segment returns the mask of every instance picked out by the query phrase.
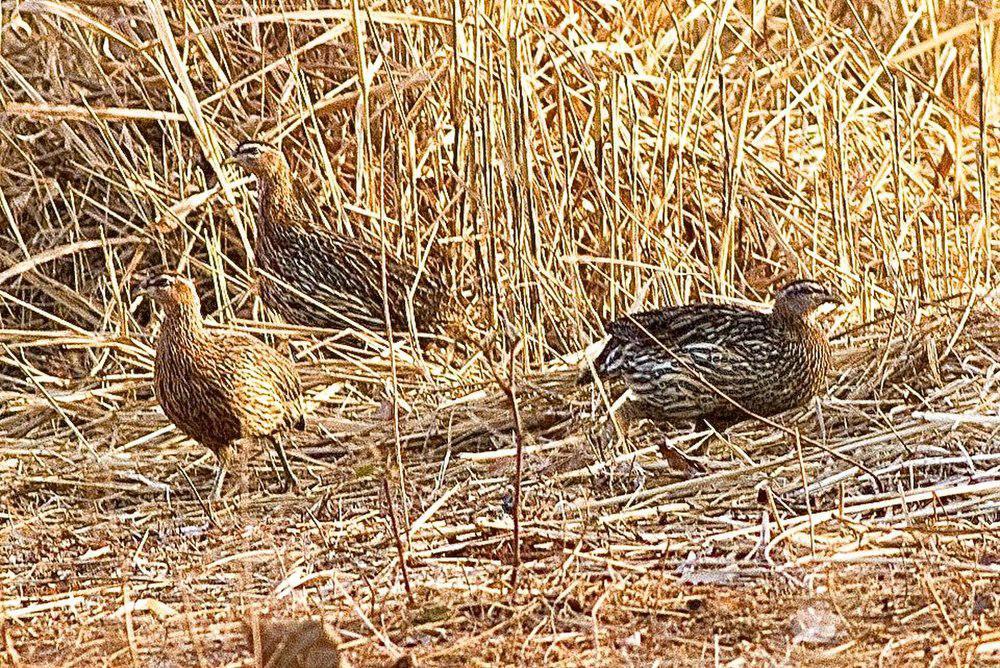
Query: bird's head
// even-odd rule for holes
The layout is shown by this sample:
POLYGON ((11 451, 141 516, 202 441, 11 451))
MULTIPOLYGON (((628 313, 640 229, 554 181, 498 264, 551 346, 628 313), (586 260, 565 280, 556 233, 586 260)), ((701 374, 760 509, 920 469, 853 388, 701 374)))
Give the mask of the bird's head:
POLYGON ((199 314, 200 306, 196 290, 191 280, 176 273, 159 273, 142 280, 138 285, 139 290, 166 310, 172 312, 189 310, 199 314))
POLYGON ((794 281, 783 286, 778 292, 775 299, 774 312, 780 315, 804 318, 808 316, 819 307, 827 303, 840 304, 844 302, 843 298, 831 289, 819 282, 807 279, 794 281))
POLYGON ((283 154, 277 147, 260 141, 252 140, 241 142, 233 151, 228 162, 238 165, 248 172, 258 177, 278 174, 282 170, 287 168, 287 163, 283 154))

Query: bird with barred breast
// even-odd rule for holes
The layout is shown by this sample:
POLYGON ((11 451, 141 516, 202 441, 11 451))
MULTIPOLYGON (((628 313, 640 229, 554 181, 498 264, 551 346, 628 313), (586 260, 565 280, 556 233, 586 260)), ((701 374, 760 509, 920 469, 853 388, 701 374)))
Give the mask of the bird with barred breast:
POLYGON ((212 496, 221 494, 227 465, 240 445, 268 444, 275 447, 290 487, 298 485, 284 449, 283 441, 291 430, 303 431, 305 424, 301 380, 293 363, 262 342, 246 334, 206 328, 200 312, 200 301, 192 281, 176 274, 159 274, 142 281, 138 288, 160 305, 164 313, 155 348, 154 373, 155 394, 166 416, 185 434, 213 452, 219 463, 212 496))
POLYGON ((653 310, 620 318, 605 327, 611 337, 593 363, 579 377, 580 385, 592 382, 595 374, 604 381, 624 381, 637 412, 669 423, 678 421, 707 423, 720 430, 750 417, 766 417, 803 405, 823 390, 831 359, 830 346, 825 334, 812 320, 811 315, 822 304, 842 302, 838 295, 814 280, 797 280, 778 290, 772 311, 762 312, 715 304, 697 304, 653 310))
POLYGON ((262 300, 267 307, 292 324, 338 330, 353 329, 384 330, 387 316, 394 331, 408 331, 411 314, 417 333, 426 333, 437 329, 450 318, 453 300, 441 279, 390 253, 386 252, 384 286, 381 251, 353 238, 313 224, 306 188, 292 172, 283 153, 272 145, 257 141, 244 141, 237 146, 229 159, 256 177, 258 185, 257 229, 253 247, 262 300))

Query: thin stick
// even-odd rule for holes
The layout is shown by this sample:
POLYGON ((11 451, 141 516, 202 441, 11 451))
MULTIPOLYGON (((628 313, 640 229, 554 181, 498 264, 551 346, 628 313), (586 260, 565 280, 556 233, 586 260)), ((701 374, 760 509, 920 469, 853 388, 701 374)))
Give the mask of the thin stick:
POLYGON ((386 472, 382 479, 383 491, 386 496, 387 507, 394 539, 400 564, 401 572, 407 597, 410 605, 414 605, 415 601, 412 591, 409 578, 406 556, 396 516, 395 506, 389 480, 388 471, 390 467, 386 466, 386 472))
POLYGON ((519 342, 512 346, 509 356, 509 384, 504 387, 509 400, 514 422, 513 436, 515 441, 516 451, 516 459, 512 509, 513 519, 513 567, 511 575, 511 589, 510 593, 511 603, 515 604, 521 560, 521 549, 520 522, 522 495, 524 440, 522 421, 516 386, 516 357, 521 346, 519 342))
POLYGON ((816 553, 815 536, 815 527, 812 518, 812 504, 808 481, 803 458, 802 443, 798 430, 795 430, 795 442, 798 467, 805 499, 806 511, 809 518, 810 542, 810 548, 811 552, 814 557, 816 553))
POLYGON ((210 524, 218 530, 220 527, 215 520, 214 513, 208 505, 204 501, 193 482, 183 467, 177 464, 176 467, 191 489, 198 504, 207 518, 210 524))

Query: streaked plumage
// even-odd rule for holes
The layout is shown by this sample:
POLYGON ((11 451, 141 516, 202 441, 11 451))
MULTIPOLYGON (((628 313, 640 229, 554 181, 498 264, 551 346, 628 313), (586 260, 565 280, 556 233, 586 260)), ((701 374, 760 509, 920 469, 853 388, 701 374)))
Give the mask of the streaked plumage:
POLYGON ((206 329, 200 313, 200 303, 193 284, 187 279, 173 274, 163 274, 144 281, 140 288, 164 308, 164 316, 156 346, 154 369, 154 385, 156 396, 167 417, 183 432, 212 451, 221 460, 215 492, 220 490, 227 462, 236 443, 244 439, 266 441, 276 448, 290 483, 296 484, 280 441, 287 431, 304 429, 304 410, 300 378, 293 364, 264 343, 246 334, 206 329))
MULTIPOLYGON (((773 311, 759 312, 729 306, 702 304, 654 310, 622 318, 607 325, 610 339, 592 365, 598 376, 607 380, 621 379, 632 392, 640 408, 666 421, 704 420, 721 429, 748 416, 747 412, 764 417, 802 405, 822 390, 830 361, 830 346, 824 333, 810 321, 810 315, 820 304, 840 301, 827 288, 813 281, 794 281, 778 292, 773 311)), ((581 384, 593 381, 589 368, 580 377, 581 384)))
POLYGON ((287 161, 279 150, 262 142, 246 141, 235 149, 232 160, 257 177, 259 204, 254 250, 264 304, 290 323, 338 330, 361 327, 378 331, 385 327, 384 303, 388 302, 389 320, 396 331, 408 330, 408 296, 412 289, 413 318, 418 332, 429 332, 444 319, 443 315, 452 301, 443 283, 435 276, 426 273, 418 277, 417 267, 390 254, 386 257, 387 289, 383 291, 380 249, 367 247, 355 239, 314 226, 306 207, 308 193, 291 173, 287 161))

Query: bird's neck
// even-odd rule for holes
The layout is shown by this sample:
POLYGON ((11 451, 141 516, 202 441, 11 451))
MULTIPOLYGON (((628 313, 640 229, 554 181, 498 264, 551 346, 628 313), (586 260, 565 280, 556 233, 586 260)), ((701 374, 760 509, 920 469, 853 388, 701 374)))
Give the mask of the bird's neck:
POLYGON ((259 232, 267 234, 275 230, 278 226, 300 224, 304 218, 297 200, 289 168, 285 165, 281 165, 272 172, 258 177, 259 216, 258 220, 259 232))
POLYGON ((198 304, 178 303, 165 306, 163 322, 161 326, 160 339, 164 344, 175 346, 196 347, 198 343, 205 335, 205 329, 198 304))
POLYGON ((793 311, 788 311, 776 308, 772 315, 775 323, 786 331, 808 342, 821 347, 829 347, 826 335, 811 315, 793 311))
POLYGON ((783 326, 794 329, 807 329, 811 327, 810 319, 808 315, 804 314, 799 310, 791 308, 786 304, 779 300, 774 306, 772 313, 774 320, 783 326))

